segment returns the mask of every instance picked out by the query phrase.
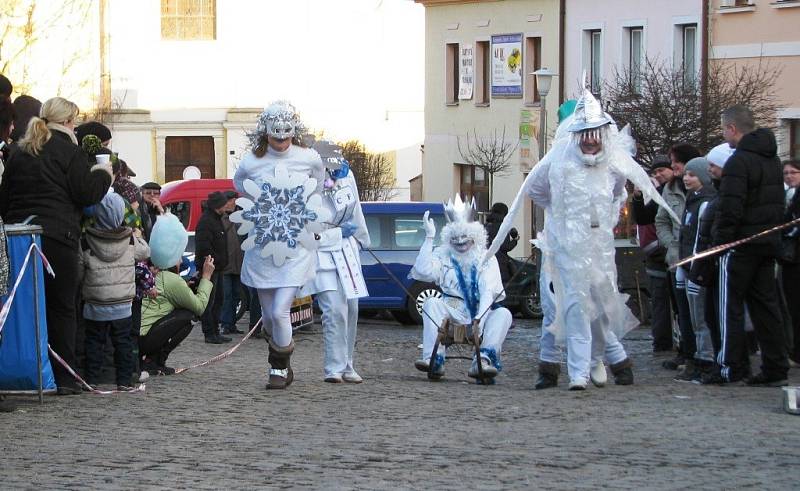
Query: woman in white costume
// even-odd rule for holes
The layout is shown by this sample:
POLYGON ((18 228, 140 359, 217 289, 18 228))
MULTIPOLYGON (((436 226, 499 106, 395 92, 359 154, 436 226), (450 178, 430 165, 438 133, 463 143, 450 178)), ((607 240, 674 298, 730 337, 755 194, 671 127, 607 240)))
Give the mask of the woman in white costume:
MULTIPOLYGON (((329 228, 319 234, 318 263, 316 276, 308 288, 311 293, 317 293, 316 299, 322 312, 322 321, 324 348, 324 381, 331 383, 361 383, 363 379, 354 368, 353 356, 357 329, 359 299, 368 295, 360 264, 359 249, 370 245, 370 238, 362 211, 355 179, 346 161, 335 153, 329 156, 319 146, 319 150, 323 155, 327 174, 323 189, 323 203, 332 217, 328 223, 329 228)), ((318 142, 323 145, 327 142, 318 142)))
MULTIPOLYGON (((313 277, 317 260, 315 252, 284 236, 276 238, 289 244, 291 255, 287 254, 285 260, 267 257, 256 248, 246 249, 241 274, 241 282, 257 290, 263 314, 264 325, 269 336, 269 379, 266 389, 284 389, 294 380, 289 360, 294 349, 290 317, 290 308, 298 289, 313 277)), ((262 188, 275 180, 282 168, 292 174, 300 174, 314 179, 315 192, 321 192, 324 179, 324 167, 318 152, 298 145, 302 131, 302 125, 293 106, 286 101, 277 101, 268 106, 259 118, 256 130, 251 136, 252 149, 243 158, 234 176, 234 185, 239 192, 247 193, 247 180, 252 181, 262 188)), ((245 243, 254 241, 253 236, 263 232, 256 223, 256 228, 245 243)), ((294 224, 295 229, 290 230, 296 235, 298 225, 294 224)), ((263 235, 256 237, 263 240, 263 235)))

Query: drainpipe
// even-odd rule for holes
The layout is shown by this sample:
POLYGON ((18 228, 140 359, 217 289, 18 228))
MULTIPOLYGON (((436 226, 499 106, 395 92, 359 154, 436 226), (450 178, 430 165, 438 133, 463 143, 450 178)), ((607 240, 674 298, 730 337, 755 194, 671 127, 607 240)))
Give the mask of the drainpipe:
POLYGON ((566 8, 565 4, 566 0, 560 0, 559 11, 559 58, 558 67, 559 97, 558 102, 559 106, 564 102, 565 94, 564 96, 565 66, 565 24, 566 8))
POLYGON ((708 151, 708 129, 706 126, 708 107, 707 95, 708 83, 709 59, 709 46, 711 42, 709 17, 710 13, 709 4, 711 0, 703 0, 701 10, 701 34, 702 38, 701 51, 701 60, 700 64, 701 70, 700 78, 701 106, 701 143, 703 152, 708 151))

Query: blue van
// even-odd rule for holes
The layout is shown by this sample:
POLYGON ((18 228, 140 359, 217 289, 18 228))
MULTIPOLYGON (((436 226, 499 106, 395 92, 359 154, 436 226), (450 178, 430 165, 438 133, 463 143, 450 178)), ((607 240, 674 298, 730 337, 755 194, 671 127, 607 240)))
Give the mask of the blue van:
MULTIPOLYGON (((398 321, 405 324, 422 324, 421 306, 429 296, 441 296, 441 292, 435 285, 407 278, 425 238, 423 219, 424 211, 430 211, 430 216, 436 224, 438 246, 438 233, 446 223, 442 203, 428 202, 362 202, 362 207, 371 241, 370 249, 361 251, 362 268, 369 293, 368 297, 360 299, 359 307, 363 310, 389 309, 398 321), (399 280, 405 289, 398 285, 399 280)), ((507 299, 503 303, 513 311, 518 311, 528 318, 541 314, 538 299, 538 277, 535 265, 516 260, 517 269, 522 269, 507 288, 507 299)))

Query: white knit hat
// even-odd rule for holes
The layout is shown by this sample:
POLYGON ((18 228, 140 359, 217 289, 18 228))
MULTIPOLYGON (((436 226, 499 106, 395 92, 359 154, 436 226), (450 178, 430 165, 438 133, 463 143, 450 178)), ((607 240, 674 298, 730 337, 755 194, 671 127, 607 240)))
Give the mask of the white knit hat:
POLYGON ((714 165, 721 168, 724 168, 724 166, 729 157, 734 153, 734 149, 730 147, 728 143, 723 143, 718 145, 710 150, 706 157, 710 164, 714 165))
POLYGON ((161 269, 168 269, 176 265, 181 258, 188 242, 188 234, 179 219, 171 213, 167 213, 158 217, 156 223, 152 229, 149 246, 151 250, 151 262, 157 267, 161 269))

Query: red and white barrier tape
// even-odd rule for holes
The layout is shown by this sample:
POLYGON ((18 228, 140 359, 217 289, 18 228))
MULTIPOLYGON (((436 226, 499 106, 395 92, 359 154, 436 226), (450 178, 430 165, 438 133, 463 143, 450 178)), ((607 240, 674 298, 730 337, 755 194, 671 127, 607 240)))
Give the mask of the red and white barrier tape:
POLYGON ((52 277, 55 277, 55 274, 46 258, 36 243, 34 241, 29 248, 11 291, 8 295, 7 300, 0 310, 0 333, 1 333, 9 315, 11 307, 15 298, 18 289, 24 276, 33 252, 36 251, 40 257, 45 268, 52 277))
POLYGON ((227 350, 206 361, 183 368, 179 368, 175 370, 175 374, 184 373, 192 369, 208 365, 222 360, 228 357, 240 348, 242 344, 254 334, 256 330, 261 328, 263 316, 254 326, 238 343, 227 350))
POLYGON ((51 356, 57 361, 78 381, 81 386, 86 388, 89 392, 100 395, 109 395, 121 393, 136 393, 145 391, 145 384, 141 384, 128 390, 115 390, 105 391, 94 388, 75 372, 48 344, 48 349, 51 356))

